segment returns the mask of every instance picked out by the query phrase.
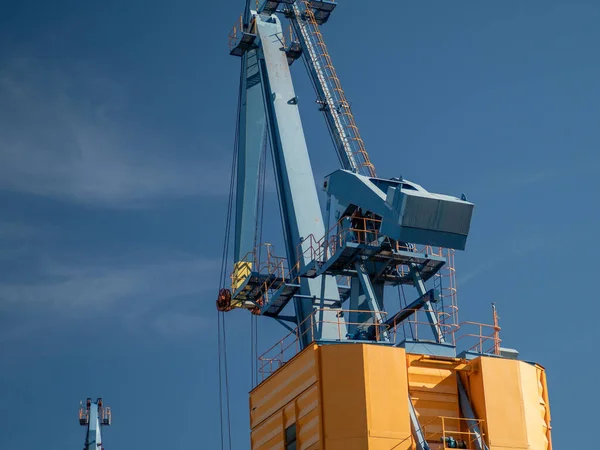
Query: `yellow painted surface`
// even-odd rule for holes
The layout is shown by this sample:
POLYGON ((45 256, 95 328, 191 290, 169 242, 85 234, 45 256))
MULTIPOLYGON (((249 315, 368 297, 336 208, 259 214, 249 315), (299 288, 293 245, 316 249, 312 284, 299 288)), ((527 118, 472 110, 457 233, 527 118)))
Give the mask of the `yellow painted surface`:
MULTIPOLYGON (((235 292, 239 286, 243 283, 250 274, 252 269, 252 263, 247 261, 239 261, 234 264, 234 268, 233 272, 231 276, 232 284, 232 291, 235 292)), ((236 303, 241 303, 240 301, 236 303)))
POLYGON ((477 416, 485 420, 485 432, 491 450, 516 450, 520 449, 543 450, 551 450, 549 443, 548 424, 545 419, 546 415, 547 401, 540 390, 540 373, 542 369, 522 361, 485 357, 473 361, 474 369, 468 376, 468 388, 471 402, 477 416))
POLYGON ((284 449, 284 429, 296 422, 297 434, 297 450, 390 450, 408 450, 412 448, 411 428, 408 410, 406 359, 404 349, 360 344, 339 344, 337 345, 311 346, 303 351, 251 392, 250 401, 251 417, 251 440, 252 450, 284 449))
POLYGON ((366 396, 366 403, 368 427, 368 449, 385 450, 402 450, 412 448, 412 440, 407 391, 408 387, 406 360, 404 349, 369 345, 364 345, 363 350, 366 396))
POLYGON ((318 385, 317 346, 310 346, 290 361, 281 369, 267 379, 251 392, 250 403, 251 444, 253 450, 284 449, 284 429, 296 422, 297 434, 304 444, 297 447, 298 450, 307 449, 319 442, 321 426, 320 421, 320 391, 318 385))
MULTIPOLYGON (((442 436, 442 422, 440 417, 459 418, 460 414, 456 374, 451 365, 438 367, 431 367, 420 362, 421 355, 408 354, 407 358, 408 364, 408 383, 410 395, 426 438, 430 441, 439 441, 442 436)), ((444 425, 445 430, 450 433, 460 431, 460 421, 445 420, 444 425)))
POLYGON ((491 450, 552 450, 550 434, 550 416, 544 369, 521 361, 482 357, 469 362, 444 359, 434 360, 419 355, 407 354, 400 348, 358 344, 312 345, 299 354, 252 391, 250 397, 252 450, 284 450, 284 429, 296 423, 298 450, 409 450, 414 449, 409 414, 409 393, 431 448, 438 449, 442 430, 441 416, 445 417, 444 428, 446 435, 465 438, 465 422, 459 422, 460 412, 457 379, 459 373, 468 392, 476 417, 484 420, 482 430, 491 450))
POLYGON ((367 448, 367 413, 365 405, 365 382, 363 366, 363 345, 327 345, 320 347, 320 354, 322 385, 322 396, 323 404, 325 448, 333 450, 346 448, 350 450, 367 448))
POLYGON ((545 418, 546 403, 542 395, 541 382, 539 375, 542 369, 532 365, 520 362, 520 368, 521 386, 523 394, 523 401, 525 413, 525 421, 529 446, 533 449, 548 450, 547 424, 545 418))

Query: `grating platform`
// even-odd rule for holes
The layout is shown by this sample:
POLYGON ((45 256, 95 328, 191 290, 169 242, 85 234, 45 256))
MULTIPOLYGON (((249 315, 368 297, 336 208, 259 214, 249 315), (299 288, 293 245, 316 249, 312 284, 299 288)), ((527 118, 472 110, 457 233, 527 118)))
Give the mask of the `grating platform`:
POLYGON ((234 47, 230 50, 230 55, 237 56, 241 57, 244 53, 255 46, 254 42, 256 41, 257 35, 249 33, 244 32, 239 40, 234 47))
POLYGON ((285 52, 288 64, 290 67, 293 63, 293 62, 301 57, 303 52, 302 47, 300 43, 296 41, 293 41, 287 48, 286 46, 285 52))
POLYGON ((258 300, 264 297, 268 297, 268 303, 261 307, 261 314, 269 316, 276 316, 287 304, 299 290, 300 286, 289 280, 277 277, 273 274, 263 274, 256 272, 251 272, 232 296, 232 302, 250 302, 258 306, 258 300))
POLYGON ((274 280, 276 276, 267 274, 262 274, 255 272, 251 272, 249 276, 245 279, 232 296, 232 301, 237 302, 239 301, 244 302, 248 301, 256 304, 256 302, 264 293, 264 288, 266 283, 274 280))
POLYGON ((260 8, 259 13, 264 14, 272 14, 276 12, 278 8, 281 3, 291 5, 289 4, 293 4, 295 0, 266 0, 263 5, 261 10, 260 8))
POLYGON ((324 274, 333 275, 353 275, 355 262, 360 261, 374 263, 368 266, 377 266, 377 271, 369 274, 373 281, 382 281, 387 285, 412 284, 414 278, 408 273, 400 273, 390 269, 401 264, 407 266, 413 264, 417 266, 422 279, 426 281, 435 275, 446 262, 446 258, 427 254, 401 250, 388 250, 378 246, 349 242, 341 246, 326 262, 314 261, 309 262, 300 273, 300 276, 311 278, 324 274))
POLYGON ((295 284, 288 282, 283 282, 275 292, 276 293, 270 295, 268 301, 261 309, 261 314, 265 316, 273 317, 278 315, 294 296, 300 288, 300 284, 295 284))
POLYGON ((313 13, 315 17, 315 20, 318 25, 322 25, 327 22, 329 18, 331 13, 338 4, 332 1, 313 0, 309 0, 309 4, 313 13))

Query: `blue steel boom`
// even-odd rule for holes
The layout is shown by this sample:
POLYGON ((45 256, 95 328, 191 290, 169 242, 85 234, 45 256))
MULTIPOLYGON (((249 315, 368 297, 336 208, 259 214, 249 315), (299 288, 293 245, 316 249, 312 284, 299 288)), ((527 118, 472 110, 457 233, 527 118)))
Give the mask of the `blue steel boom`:
POLYGON ((101 431, 102 427, 111 425, 112 416, 110 407, 103 406, 102 398, 98 398, 96 401, 92 401, 90 397, 86 401, 85 407, 80 401, 79 418, 80 426, 85 426, 87 430, 85 441, 84 450, 104 450, 101 431))

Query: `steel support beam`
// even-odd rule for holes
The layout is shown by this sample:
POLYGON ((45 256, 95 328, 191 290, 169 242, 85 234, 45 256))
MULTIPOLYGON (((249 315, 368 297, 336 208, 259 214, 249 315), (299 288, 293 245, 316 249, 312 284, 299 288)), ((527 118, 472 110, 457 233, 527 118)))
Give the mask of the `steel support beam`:
MULTIPOLYGON (((254 14, 259 42, 260 67, 264 102, 275 169, 275 175, 282 217, 287 256, 291 267, 299 260, 301 267, 310 262, 310 256, 304 252, 308 249, 308 243, 301 246, 302 241, 312 235, 317 239, 325 234, 322 215, 294 89, 283 44, 283 35, 280 21, 275 15, 265 17, 254 14)), ((304 301, 300 298, 294 298, 294 304, 302 338, 302 347, 314 339, 339 339, 338 321, 344 321, 338 315, 338 310, 334 308, 320 308, 315 313, 312 301, 304 301), (313 320, 307 320, 311 314, 316 314, 313 320)), ((301 279, 300 294, 321 298, 321 278, 301 279)), ((339 294, 335 277, 327 276, 324 283, 323 298, 339 300, 339 294)), ((345 323, 341 324, 345 336, 345 323)))
MULTIPOLYGON (((384 323, 384 321, 381 306, 379 300, 375 294, 371 281, 366 271, 361 263, 358 260, 355 264, 355 268, 363 292, 366 298, 367 303, 370 308, 370 314, 374 320, 378 321, 372 325, 377 326, 384 323)), ((385 341, 389 341, 389 337, 387 331, 382 332, 381 340, 385 341)))
MULTIPOLYGON (((445 337, 439 325, 437 316, 430 301, 426 301, 423 305, 425 312, 435 338, 437 343, 445 343, 445 337)), ((417 265, 413 263, 410 266, 411 275, 413 279, 413 283, 418 292, 421 297, 425 297, 427 293, 427 290, 419 272, 417 265)))
POLYGON ((239 262, 256 247, 255 234, 257 219, 258 179, 259 181, 260 160, 266 128, 266 122, 263 99, 263 89, 261 79, 258 49, 252 49, 243 54, 241 60, 242 68, 241 73, 240 112, 238 127, 238 138, 236 200, 234 262, 239 262))
POLYGON ((477 424, 476 417, 471 407, 467 392, 462 382, 461 378, 458 373, 456 378, 457 378, 461 411, 463 416, 468 419, 468 425, 470 430, 472 430, 476 437, 475 442, 478 450, 489 450, 485 442, 482 437, 481 432, 477 424))
POLYGON ((417 450, 430 450, 425 438, 424 433, 419 422, 417 414, 409 393, 408 397, 409 411, 414 439, 417 446, 417 450))

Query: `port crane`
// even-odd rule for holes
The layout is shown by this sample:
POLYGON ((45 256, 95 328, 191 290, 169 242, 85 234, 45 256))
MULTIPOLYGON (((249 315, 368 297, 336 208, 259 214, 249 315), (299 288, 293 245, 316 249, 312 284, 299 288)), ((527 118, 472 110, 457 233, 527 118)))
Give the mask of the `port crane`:
POLYGON ((79 418, 79 422, 81 426, 85 426, 87 430, 86 433, 85 444, 83 450, 104 450, 101 431, 102 427, 111 425, 112 417, 110 407, 103 406, 102 398, 98 398, 95 402, 91 398, 87 398, 85 405, 80 401, 79 418))
POLYGON ((258 359, 261 381, 250 393, 251 449, 412 449, 425 450, 460 448, 483 450, 531 448, 551 450, 550 415, 544 367, 518 359, 518 352, 500 346, 498 319, 494 305, 492 326, 458 321, 453 252, 465 250, 474 206, 467 198, 429 192, 423 187, 396 174, 379 178, 369 157, 320 30, 338 6, 334 1, 302 0, 247 0, 242 16, 230 35, 230 53, 241 60, 235 159, 228 224, 233 217, 233 269, 227 283, 223 273, 216 306, 220 315, 239 308, 276 320, 291 332, 258 359), (327 196, 323 213, 319 199, 289 66, 301 58, 305 64, 341 166, 319 183, 327 196), (264 178, 265 136, 271 150, 285 245, 285 257, 276 256, 256 231, 260 220, 261 182, 264 178), (287 19, 293 32, 290 39, 284 36, 282 21, 287 19), (405 299, 398 309, 389 300, 395 293, 405 299))

